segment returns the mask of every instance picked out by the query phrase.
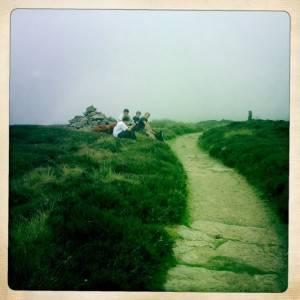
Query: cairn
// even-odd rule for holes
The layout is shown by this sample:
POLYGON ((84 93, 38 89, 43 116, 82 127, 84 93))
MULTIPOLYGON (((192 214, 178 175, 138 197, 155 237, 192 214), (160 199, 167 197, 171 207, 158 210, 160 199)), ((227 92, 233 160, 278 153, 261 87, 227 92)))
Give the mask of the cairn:
POLYGON ((83 116, 80 116, 76 115, 73 119, 69 120, 69 125, 67 126, 77 130, 86 131, 92 131, 96 126, 101 125, 108 125, 112 123, 116 123, 117 122, 115 118, 110 117, 106 117, 104 113, 100 112, 98 112, 96 108, 93 106, 89 106, 84 113, 83 116))

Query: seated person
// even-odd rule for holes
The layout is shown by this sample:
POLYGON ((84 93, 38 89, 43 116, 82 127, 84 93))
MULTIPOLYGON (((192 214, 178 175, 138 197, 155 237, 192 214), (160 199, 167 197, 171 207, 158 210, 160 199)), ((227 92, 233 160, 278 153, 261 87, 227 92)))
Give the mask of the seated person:
POLYGON ((135 123, 133 123, 133 125, 129 127, 128 126, 130 119, 128 116, 124 116, 121 122, 120 120, 116 125, 113 130, 113 134, 115 137, 122 138, 127 138, 135 140, 136 138, 135 133, 133 130, 134 126, 135 128, 135 123))
POLYGON ((154 139, 155 139, 154 133, 148 121, 149 116, 150 118, 150 113, 146 112, 144 116, 140 118, 136 127, 135 130, 136 131, 146 134, 150 137, 154 139))
POLYGON ((129 110, 128 109, 124 109, 122 114, 118 117, 118 121, 122 121, 124 116, 129 117, 129 120, 131 120, 130 116, 129 115, 129 110))
POLYGON ((141 112, 139 111, 137 111, 135 116, 132 118, 135 123, 137 124, 140 119, 141 115, 141 112))

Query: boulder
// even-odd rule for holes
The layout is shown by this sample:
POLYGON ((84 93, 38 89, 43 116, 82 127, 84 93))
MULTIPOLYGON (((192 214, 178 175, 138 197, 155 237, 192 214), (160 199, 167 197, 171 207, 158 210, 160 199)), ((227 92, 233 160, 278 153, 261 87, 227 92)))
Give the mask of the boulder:
POLYGON ((86 112, 83 114, 86 116, 90 115, 91 113, 96 112, 97 109, 92 105, 93 106, 90 106, 86 108, 86 112))
POLYGON ((96 108, 92 105, 92 106, 87 107, 85 112, 84 112, 82 116, 76 115, 73 119, 69 120, 69 122, 68 127, 76 129, 83 131, 92 131, 96 126, 101 125, 108 125, 112 123, 116 123, 118 121, 117 120, 111 117, 106 117, 105 113, 99 112, 98 112, 96 108))
POLYGON ((91 119, 96 120, 103 120, 107 117, 102 113, 98 113, 94 114, 91 118, 91 119))

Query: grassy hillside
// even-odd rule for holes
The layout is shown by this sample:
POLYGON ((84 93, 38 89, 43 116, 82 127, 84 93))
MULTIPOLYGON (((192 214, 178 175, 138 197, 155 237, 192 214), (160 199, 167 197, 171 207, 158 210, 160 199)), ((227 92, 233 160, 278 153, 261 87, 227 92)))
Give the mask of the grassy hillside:
POLYGON ((150 122, 150 123, 153 128, 157 130, 163 129, 164 133, 165 140, 169 140, 174 138, 179 135, 196 132, 201 132, 204 130, 202 126, 198 124, 194 123, 189 123, 179 122, 168 120, 156 120, 152 122, 150 122))
MULTIPOLYGON (((117 139, 105 134, 72 130, 61 126, 10 126, 9 223, 9 284, 12 289, 37 290, 91 290, 158 291, 162 289, 167 269, 174 264, 172 253, 173 240, 164 229, 167 224, 186 223, 186 203, 187 193, 185 172, 167 144, 139 135, 137 141, 117 139)), ((165 120, 151 122, 152 128, 163 129, 167 140, 181 134, 204 131, 201 143, 214 155, 223 159, 225 163, 236 168, 251 179, 243 170, 247 166, 249 172, 258 173, 258 166, 250 159, 245 161, 243 169, 238 167, 243 155, 256 149, 254 157, 267 156, 262 146, 270 143, 269 135, 277 134, 272 140, 283 155, 278 161, 286 167, 288 136, 288 125, 284 123, 271 123, 254 122, 250 124, 246 122, 234 123, 227 121, 207 121, 191 124, 165 120), (255 142, 251 149, 249 141, 253 138, 255 142)), ((286 196, 287 190, 283 190, 277 203, 286 203, 286 207, 280 208, 285 214, 287 207, 286 196)), ((255 180, 262 184, 261 176, 255 180)), ((276 178, 268 175, 269 181, 276 178)), ((276 191, 280 191, 280 184, 276 191)))
POLYGON ((108 135, 92 132, 80 132, 57 126, 28 126, 10 126, 9 223, 9 284, 12 289, 39 290, 153 290, 161 290, 167 269, 173 264, 172 249, 173 242, 164 229, 165 225, 184 222, 186 210, 186 177, 181 165, 172 153, 168 145, 142 136, 136 141, 117 139, 108 135))
POLYGON ((154 129, 160 130, 160 129, 164 130, 165 139, 168 140, 175 138, 176 136, 191 133, 198 132, 202 132, 214 127, 217 127, 226 125, 232 122, 230 121, 225 120, 219 121, 215 120, 203 121, 196 123, 189 123, 179 122, 168 120, 156 120, 152 122, 151 123, 150 121, 151 125, 154 129))
POLYGON ((256 120, 248 122, 233 122, 226 126, 215 128, 205 132, 199 140, 199 145, 208 151, 213 156, 219 159, 225 164, 238 170, 261 193, 262 197, 272 204, 284 222, 288 222, 289 156, 289 122, 283 121, 256 120))

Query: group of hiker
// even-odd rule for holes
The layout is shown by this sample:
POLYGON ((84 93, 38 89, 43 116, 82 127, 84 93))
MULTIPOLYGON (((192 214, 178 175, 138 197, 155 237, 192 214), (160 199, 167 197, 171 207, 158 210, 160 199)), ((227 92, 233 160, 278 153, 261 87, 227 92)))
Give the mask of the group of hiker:
POLYGON ((123 138, 127 138, 135 140, 136 136, 135 132, 139 132, 145 134, 151 138, 155 139, 155 133, 153 129, 151 127, 148 121, 150 114, 151 113, 147 112, 141 118, 141 112, 137 111, 135 116, 131 119, 129 115, 129 111, 128 109, 124 109, 122 114, 119 116, 118 121, 116 125, 113 130, 113 135, 116 137, 123 138))

